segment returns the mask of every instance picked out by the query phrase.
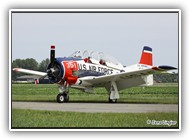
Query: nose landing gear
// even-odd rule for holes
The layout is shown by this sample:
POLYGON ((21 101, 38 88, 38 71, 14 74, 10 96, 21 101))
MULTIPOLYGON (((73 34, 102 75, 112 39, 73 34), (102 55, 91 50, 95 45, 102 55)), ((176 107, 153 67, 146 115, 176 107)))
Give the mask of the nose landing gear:
POLYGON ((69 97, 68 93, 59 93, 57 96, 57 102, 59 103, 68 102, 69 101, 69 97))
POLYGON ((64 84, 59 86, 59 94, 57 96, 57 102, 59 103, 68 102, 69 100, 69 85, 65 82, 64 84))

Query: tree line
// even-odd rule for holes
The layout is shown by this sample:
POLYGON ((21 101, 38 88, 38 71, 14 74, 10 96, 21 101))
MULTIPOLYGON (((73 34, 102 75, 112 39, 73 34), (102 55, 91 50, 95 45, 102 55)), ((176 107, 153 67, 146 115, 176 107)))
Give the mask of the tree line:
POLYGON ((153 75, 154 79, 154 82, 159 83, 175 83, 179 82, 179 77, 178 73, 173 74, 169 74, 163 73, 165 74, 155 74, 153 75))
MULTIPOLYGON (((16 59, 12 61, 12 69, 15 68, 21 68, 33 70, 44 72, 46 72, 48 64, 50 63, 50 60, 48 58, 43 60, 39 63, 34 59, 32 58, 28 58, 26 59, 16 59)), ((27 75, 22 73, 12 71, 12 80, 16 80, 16 76, 17 77, 24 75, 27 75)))

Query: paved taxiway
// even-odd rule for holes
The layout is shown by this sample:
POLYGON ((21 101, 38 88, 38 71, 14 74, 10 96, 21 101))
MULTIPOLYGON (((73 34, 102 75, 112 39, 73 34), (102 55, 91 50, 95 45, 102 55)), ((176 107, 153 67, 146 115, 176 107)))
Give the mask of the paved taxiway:
POLYGON ((25 109, 44 110, 62 111, 81 112, 108 112, 127 113, 138 113, 157 112, 178 112, 178 105, 174 104, 136 104, 118 103, 79 103, 75 102, 63 103, 62 104, 54 102, 12 102, 12 108, 25 109))

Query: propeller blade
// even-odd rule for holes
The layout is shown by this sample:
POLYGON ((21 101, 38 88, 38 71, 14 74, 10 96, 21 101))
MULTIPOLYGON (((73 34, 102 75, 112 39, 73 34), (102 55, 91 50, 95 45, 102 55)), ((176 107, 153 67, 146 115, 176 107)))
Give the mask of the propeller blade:
POLYGON ((43 79, 47 77, 48 75, 47 74, 43 76, 38 79, 43 79))
POLYGON ((51 46, 50 57, 50 61, 51 63, 54 62, 55 58, 55 46, 53 45, 51 46))

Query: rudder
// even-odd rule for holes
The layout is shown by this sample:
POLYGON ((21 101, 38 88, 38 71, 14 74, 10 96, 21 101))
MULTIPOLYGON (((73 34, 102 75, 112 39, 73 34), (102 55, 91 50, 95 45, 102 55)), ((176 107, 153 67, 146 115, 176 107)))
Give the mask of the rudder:
POLYGON ((139 64, 143 64, 152 66, 153 65, 152 58, 152 48, 148 47, 149 46, 144 46, 142 53, 141 58, 139 62, 139 64))

